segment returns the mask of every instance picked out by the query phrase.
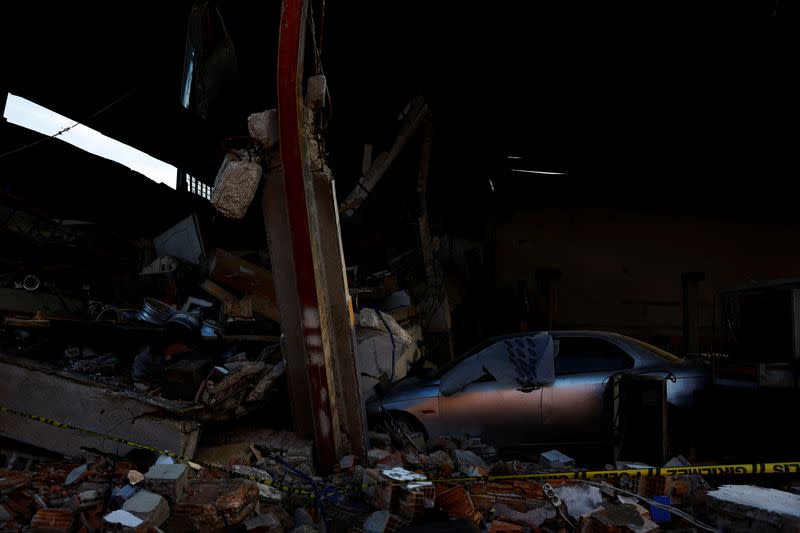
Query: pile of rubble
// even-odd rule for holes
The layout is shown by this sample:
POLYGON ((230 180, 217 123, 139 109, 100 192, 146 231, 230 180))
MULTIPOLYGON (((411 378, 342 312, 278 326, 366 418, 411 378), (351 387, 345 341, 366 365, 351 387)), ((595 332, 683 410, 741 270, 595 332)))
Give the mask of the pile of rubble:
POLYGON ((128 531, 237 531, 315 533, 319 531, 343 531, 381 533, 437 531, 507 533, 596 533, 649 533, 659 531, 696 531, 787 532, 800 530, 800 496, 775 489, 727 485, 713 491, 700 476, 538 480, 512 478, 517 475, 576 470, 570 458, 554 450, 540 455, 538 462, 500 461, 494 449, 473 438, 440 438, 426 453, 391 448, 388 435, 371 434, 373 446, 363 464, 354 456, 345 456, 332 474, 322 477, 314 473, 310 444, 278 433, 241 442, 201 448, 196 462, 177 463, 164 454, 146 468, 119 457, 92 455, 84 463, 8 461, 7 470, 0 470, 0 529, 55 532, 128 531))

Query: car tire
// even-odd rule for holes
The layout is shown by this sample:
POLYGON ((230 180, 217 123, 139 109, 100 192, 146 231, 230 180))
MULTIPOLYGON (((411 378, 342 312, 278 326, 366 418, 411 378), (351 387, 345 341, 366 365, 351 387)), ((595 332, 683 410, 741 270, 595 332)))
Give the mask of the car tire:
POLYGON ((423 425, 412 415, 398 411, 393 411, 380 417, 373 427, 375 431, 388 434, 392 441, 392 445, 398 449, 404 449, 412 445, 409 441, 409 437, 414 441, 414 445, 421 451, 424 451, 428 436, 423 425))

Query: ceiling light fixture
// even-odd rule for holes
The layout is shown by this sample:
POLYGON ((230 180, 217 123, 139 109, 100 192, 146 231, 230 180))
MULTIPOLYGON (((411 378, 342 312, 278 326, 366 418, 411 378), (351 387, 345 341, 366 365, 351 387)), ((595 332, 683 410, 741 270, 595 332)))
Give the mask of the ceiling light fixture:
POLYGON ((524 173, 534 174, 551 175, 569 175, 565 172, 560 172, 542 171, 536 170, 516 169, 509 169, 513 172, 524 173))

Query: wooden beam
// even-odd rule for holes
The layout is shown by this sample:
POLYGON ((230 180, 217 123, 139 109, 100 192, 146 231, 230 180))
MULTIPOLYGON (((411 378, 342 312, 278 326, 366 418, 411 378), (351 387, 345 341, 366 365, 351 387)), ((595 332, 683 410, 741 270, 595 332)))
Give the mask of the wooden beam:
POLYGON ((429 108, 422 97, 417 97, 410 106, 409 112, 405 115, 398 134, 389 152, 383 152, 377 157, 359 182, 347 196, 341 207, 342 212, 348 216, 352 216, 359 205, 366 199, 368 195, 381 179, 397 157, 420 126, 423 120, 428 114, 429 108))

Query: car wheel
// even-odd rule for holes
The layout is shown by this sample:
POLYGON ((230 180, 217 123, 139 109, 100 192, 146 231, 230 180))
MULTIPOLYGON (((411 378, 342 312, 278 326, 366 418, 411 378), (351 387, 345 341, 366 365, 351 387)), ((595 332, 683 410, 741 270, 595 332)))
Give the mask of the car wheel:
POLYGON ((395 411, 393 412, 384 414, 373 427, 375 431, 389 435, 393 446, 398 449, 403 449, 410 448, 424 451, 426 447, 426 442, 427 436, 424 428, 420 422, 411 415, 404 413, 395 411))

